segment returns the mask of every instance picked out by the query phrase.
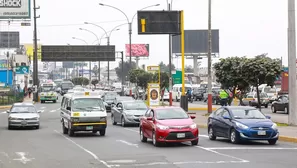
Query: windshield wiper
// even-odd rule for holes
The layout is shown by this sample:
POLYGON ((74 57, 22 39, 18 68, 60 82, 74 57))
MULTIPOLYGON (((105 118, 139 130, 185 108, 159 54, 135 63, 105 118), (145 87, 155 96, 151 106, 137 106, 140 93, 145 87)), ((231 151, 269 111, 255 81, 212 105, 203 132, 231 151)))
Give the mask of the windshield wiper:
POLYGON ((254 117, 250 117, 247 119, 264 119, 266 118, 254 117))
POLYGON ((86 109, 91 109, 95 110, 104 111, 104 109, 100 107, 86 107, 86 109))
POLYGON ((74 109, 82 110, 86 110, 86 108, 78 107, 74 109))

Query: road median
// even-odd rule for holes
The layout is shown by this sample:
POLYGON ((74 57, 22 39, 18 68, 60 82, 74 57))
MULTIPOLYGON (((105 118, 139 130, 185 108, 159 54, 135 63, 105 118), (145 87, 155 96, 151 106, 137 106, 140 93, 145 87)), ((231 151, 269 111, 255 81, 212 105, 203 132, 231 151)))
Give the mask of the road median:
POLYGON ((8 105, 4 106, 0 106, 0 109, 7 109, 11 108, 11 105, 8 105))

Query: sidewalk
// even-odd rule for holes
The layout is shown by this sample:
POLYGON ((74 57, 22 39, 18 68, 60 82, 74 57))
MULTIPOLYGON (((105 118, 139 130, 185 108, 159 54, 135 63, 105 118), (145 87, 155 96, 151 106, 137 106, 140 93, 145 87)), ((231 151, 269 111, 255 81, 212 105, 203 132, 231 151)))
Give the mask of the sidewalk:
MULTIPOLYGON (((280 134, 279 141, 292 142, 297 143, 297 127, 291 126, 280 126, 278 127, 280 134)), ((197 111, 195 115, 193 113, 193 115, 197 117, 194 120, 194 122, 199 126, 197 127, 203 128, 207 128, 207 122, 208 116, 203 116, 208 113, 205 111, 197 111)), ((279 122, 285 120, 283 117, 275 116, 274 118, 271 114, 271 120, 278 123, 288 123, 288 117, 286 120, 287 122, 279 122)))

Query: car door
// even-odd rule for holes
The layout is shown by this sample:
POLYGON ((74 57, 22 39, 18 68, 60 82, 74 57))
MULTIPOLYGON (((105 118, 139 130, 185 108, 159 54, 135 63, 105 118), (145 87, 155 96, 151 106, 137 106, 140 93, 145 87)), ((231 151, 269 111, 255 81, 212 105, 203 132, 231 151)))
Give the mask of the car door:
POLYGON ((221 127, 220 129, 222 133, 223 136, 228 138, 229 136, 229 134, 231 126, 232 125, 230 112, 226 109, 225 108, 221 114, 221 117, 222 119, 220 123, 220 127, 221 127))
POLYGON ((281 107, 283 96, 282 96, 278 97, 278 98, 273 104, 276 111, 281 110, 283 109, 281 107))
POLYGON ((212 117, 210 117, 209 121, 209 125, 210 123, 212 127, 215 134, 215 135, 219 135, 220 134, 219 131, 220 133, 219 128, 220 130, 219 125, 219 118, 220 120, 219 116, 221 112, 222 113, 224 109, 224 107, 221 108, 215 111, 212 115, 212 117))
POLYGON ((289 99, 287 96, 283 96, 281 100, 280 109, 278 110, 285 111, 285 109, 286 107, 288 111, 288 107, 289 99))
POLYGON ((114 116, 115 122, 120 122, 121 118, 122 112, 123 111, 119 110, 120 108, 123 109, 122 103, 118 103, 113 109, 114 113, 114 116))
POLYGON ((150 116, 151 109, 148 109, 144 116, 141 118, 141 126, 143 131, 143 135, 144 133, 145 137, 149 137, 149 132, 148 134, 149 126, 147 118, 148 117, 150 116))
POLYGON ((150 118, 151 116, 152 120, 147 120, 147 125, 148 125, 147 129, 148 137, 151 138, 152 138, 152 134, 154 127, 155 129, 155 125, 154 122, 155 124, 154 120, 155 122, 154 116, 154 112, 151 108, 149 115, 150 118))

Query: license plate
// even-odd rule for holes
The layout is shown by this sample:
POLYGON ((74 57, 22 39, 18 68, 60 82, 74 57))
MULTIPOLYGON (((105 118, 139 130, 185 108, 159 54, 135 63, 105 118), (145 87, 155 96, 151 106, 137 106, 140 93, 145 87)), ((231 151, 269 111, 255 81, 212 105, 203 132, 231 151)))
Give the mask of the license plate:
POLYGON ((258 131, 258 135, 266 135, 266 131, 258 131))
POLYGON ((177 138, 185 138, 185 133, 178 133, 177 136, 177 138))
POLYGON ((23 125, 26 125, 27 123, 27 121, 21 121, 22 126, 23 125))
POLYGON ((93 130, 93 126, 88 126, 87 125, 86 130, 93 130))

